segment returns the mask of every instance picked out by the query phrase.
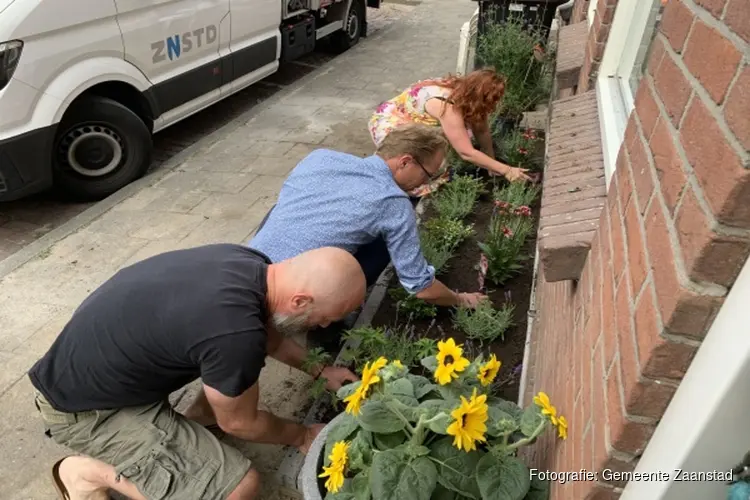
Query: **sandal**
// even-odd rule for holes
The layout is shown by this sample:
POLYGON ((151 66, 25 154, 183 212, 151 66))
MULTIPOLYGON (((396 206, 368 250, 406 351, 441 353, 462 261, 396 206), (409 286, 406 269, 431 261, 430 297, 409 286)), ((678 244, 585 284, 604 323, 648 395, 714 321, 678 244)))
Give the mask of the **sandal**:
POLYGON ((62 461, 69 457, 64 457, 64 458, 56 462, 53 466, 51 471, 53 484, 58 494, 59 500, 70 500, 70 496, 66 487, 60 477, 59 470, 62 461))

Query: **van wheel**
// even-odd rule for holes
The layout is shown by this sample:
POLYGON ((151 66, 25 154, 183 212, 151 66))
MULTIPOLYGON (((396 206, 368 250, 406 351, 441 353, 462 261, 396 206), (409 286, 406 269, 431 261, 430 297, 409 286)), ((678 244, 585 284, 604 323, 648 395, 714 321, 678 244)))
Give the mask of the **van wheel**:
POLYGON ((366 14, 364 4, 362 0, 352 0, 350 7, 345 19, 343 28, 332 35, 331 39, 333 48, 338 52, 344 52, 358 43, 361 37, 364 27, 366 14))
POLYGON ((150 164, 152 148, 152 137, 148 128, 141 118, 128 108, 110 98, 91 96, 84 98, 68 110, 58 128, 53 151, 55 185, 66 193, 83 200, 99 200, 108 196, 145 174, 150 164))

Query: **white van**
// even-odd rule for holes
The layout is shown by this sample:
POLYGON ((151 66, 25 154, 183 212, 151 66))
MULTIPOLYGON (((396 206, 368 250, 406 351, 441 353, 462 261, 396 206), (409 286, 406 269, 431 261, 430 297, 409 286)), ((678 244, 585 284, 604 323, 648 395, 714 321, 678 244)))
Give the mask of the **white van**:
POLYGON ((0 0, 0 201, 14 200, 55 186, 80 199, 100 200, 143 175, 150 165, 153 134, 271 74, 278 70, 280 61, 292 60, 314 49, 316 40, 330 36, 334 47, 344 51, 366 35, 366 5, 379 8, 379 0, 0 0))

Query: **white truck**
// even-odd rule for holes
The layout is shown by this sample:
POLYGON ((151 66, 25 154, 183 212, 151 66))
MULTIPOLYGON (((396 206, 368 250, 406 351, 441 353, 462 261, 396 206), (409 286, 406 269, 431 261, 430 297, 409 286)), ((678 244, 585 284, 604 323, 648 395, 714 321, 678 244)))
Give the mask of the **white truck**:
POLYGON ((18 199, 54 186, 79 199, 97 200, 107 196, 145 174, 151 159, 153 134, 276 72, 281 61, 293 60, 314 49, 316 41, 328 36, 333 46, 342 51, 356 44, 367 32, 366 7, 380 8, 379 0, 0 0, 0 201, 18 199))

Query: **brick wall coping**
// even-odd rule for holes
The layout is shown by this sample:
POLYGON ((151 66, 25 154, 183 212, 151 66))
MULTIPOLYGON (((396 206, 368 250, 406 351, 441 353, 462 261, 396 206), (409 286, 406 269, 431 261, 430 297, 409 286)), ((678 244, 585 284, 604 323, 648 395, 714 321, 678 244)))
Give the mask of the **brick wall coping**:
POLYGON ((601 210, 606 202, 606 190, 602 146, 596 92, 590 91, 585 93, 552 102, 552 106, 547 147, 547 163, 543 183, 542 205, 538 236, 540 256, 546 281, 550 282, 579 279, 595 233, 598 227, 601 210))

